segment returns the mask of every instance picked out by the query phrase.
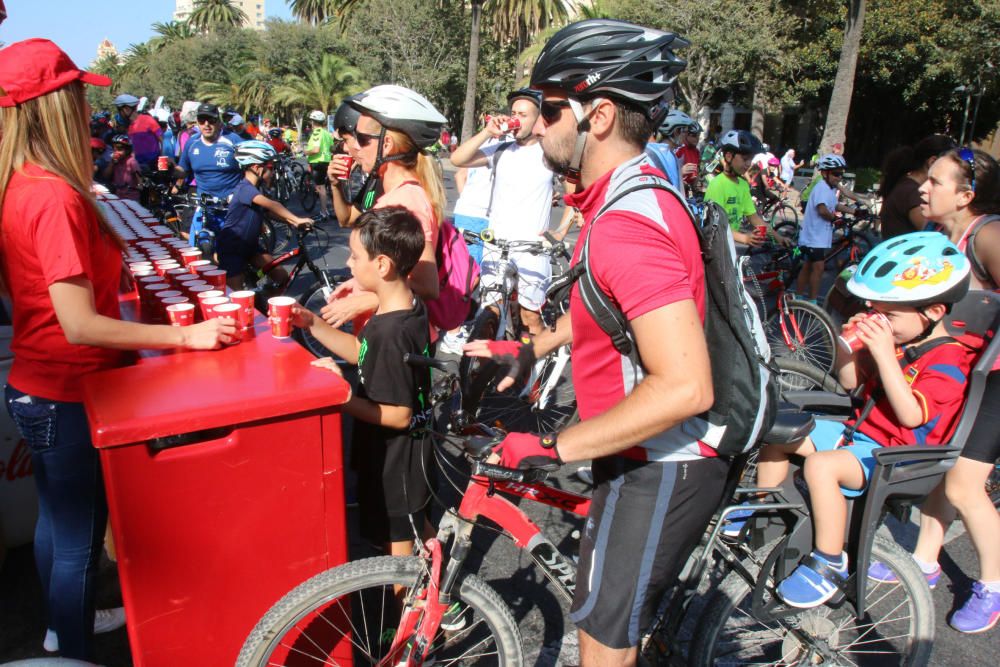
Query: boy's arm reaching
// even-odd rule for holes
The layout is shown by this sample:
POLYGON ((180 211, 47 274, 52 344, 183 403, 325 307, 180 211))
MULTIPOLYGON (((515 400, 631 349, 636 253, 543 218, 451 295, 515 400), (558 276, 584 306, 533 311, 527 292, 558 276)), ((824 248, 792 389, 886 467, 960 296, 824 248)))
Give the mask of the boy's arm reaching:
POLYGON ((349 363, 356 365, 358 361, 360 344, 356 337, 331 326, 308 310, 298 304, 293 304, 292 309, 292 325, 306 330, 325 347, 329 350, 349 363))
POLYGON ((279 202, 271 199, 262 194, 258 194, 253 198, 252 202, 269 212, 272 216, 280 219, 293 226, 297 227, 301 225, 311 225, 314 221, 310 218, 298 216, 293 213, 279 202))
POLYGON ((403 430, 409 427, 413 412, 410 407, 377 403, 368 399, 353 396, 342 408, 345 412, 362 421, 398 430, 403 430))

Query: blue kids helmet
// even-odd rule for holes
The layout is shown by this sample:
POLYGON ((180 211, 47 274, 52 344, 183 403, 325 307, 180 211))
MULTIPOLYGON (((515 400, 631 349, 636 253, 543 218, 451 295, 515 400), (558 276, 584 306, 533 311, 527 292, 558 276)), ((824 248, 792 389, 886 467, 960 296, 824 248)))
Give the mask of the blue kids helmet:
POLYGON ((914 232, 886 240, 871 250, 847 283, 847 290, 862 300, 903 304, 917 308, 939 303, 949 305, 960 301, 968 291, 970 266, 965 254, 943 234, 936 232, 914 232))
POLYGON ((234 158, 240 167, 245 169, 253 165, 274 162, 278 156, 276 151, 270 144, 263 141, 255 140, 250 140, 238 144, 234 152, 234 158))

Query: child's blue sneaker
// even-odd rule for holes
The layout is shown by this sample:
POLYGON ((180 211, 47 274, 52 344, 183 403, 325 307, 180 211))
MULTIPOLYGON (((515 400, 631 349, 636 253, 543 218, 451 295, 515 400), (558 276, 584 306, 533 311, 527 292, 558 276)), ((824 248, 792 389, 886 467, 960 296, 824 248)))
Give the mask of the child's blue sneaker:
POLYGON ((728 514, 721 532, 724 537, 737 538, 745 525, 749 519, 754 513, 754 509, 743 509, 736 510, 728 514))
POLYGON ((789 576, 778 585, 777 593, 784 602, 796 608, 812 608, 824 604, 840 592, 847 576, 847 561, 846 554, 842 552, 839 563, 833 563, 813 551, 810 555, 806 556, 789 576))
POLYGON ((1000 592, 990 591, 980 580, 973 583, 972 595, 965 604, 953 614, 949 622, 952 627, 960 632, 972 634, 988 631, 1000 621, 1000 592))
MULTIPOLYGON (((869 567, 867 575, 869 580, 881 583, 898 583, 898 579, 893 571, 880 561, 874 561, 869 567)), ((933 573, 923 573, 930 589, 934 590, 942 574, 942 570, 939 565, 933 573)))

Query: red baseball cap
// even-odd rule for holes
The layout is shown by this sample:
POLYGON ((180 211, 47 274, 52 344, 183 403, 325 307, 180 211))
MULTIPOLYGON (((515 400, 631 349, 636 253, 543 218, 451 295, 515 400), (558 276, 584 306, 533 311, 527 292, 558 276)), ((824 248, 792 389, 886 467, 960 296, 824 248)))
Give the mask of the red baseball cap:
POLYGON ((54 43, 49 40, 38 38, 33 38, 10 45, 0 51, 0 86, 7 94, 0 97, 0 107, 11 107, 57 90, 77 80, 93 85, 108 86, 113 82, 108 77, 79 69, 68 56, 54 43))

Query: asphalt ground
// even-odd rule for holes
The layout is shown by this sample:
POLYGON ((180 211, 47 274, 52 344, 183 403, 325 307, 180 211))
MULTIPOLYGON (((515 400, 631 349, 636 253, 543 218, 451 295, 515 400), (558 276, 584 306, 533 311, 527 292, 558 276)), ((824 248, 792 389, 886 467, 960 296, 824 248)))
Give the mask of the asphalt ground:
MULTIPOLYGON (((528 665, 547 667, 579 664, 575 630, 567 617, 568 607, 529 559, 505 537, 485 528, 476 531, 473 552, 467 564, 500 593, 513 611, 520 628, 528 665)), ((982 635, 964 635, 949 628, 946 618, 967 597, 978 571, 976 554, 963 527, 958 521, 949 533, 940 561, 945 574, 934 593, 936 631, 931 664, 944 666, 997 665, 1000 652, 1000 627, 982 635)), ((45 630, 39 585, 30 545, 8 550, 0 572, 0 663, 46 657, 41 645, 45 630)), ((521 502, 521 506, 560 550, 571 556, 577 551, 574 532, 580 529, 583 521, 556 509, 535 503, 521 502)), ((124 629, 96 637, 97 661, 109 667, 128 667, 132 665, 126 633, 124 629)), ((98 608, 121 605, 115 565, 105 557, 102 562, 98 590, 98 608)), ((322 258, 329 267, 345 266, 347 233, 328 222, 325 226, 332 241, 322 258)), ((911 549, 917 533, 915 522, 899 524, 890 519, 885 528, 904 546, 911 549)), ((352 559, 374 555, 358 538, 357 510, 348 510, 352 559)), ((556 474, 553 483, 565 489, 586 493, 587 487, 571 475, 572 467, 556 474)), ((307 289, 313 278, 302 275, 291 288, 294 296, 307 289)), ((449 206, 457 197, 449 169, 445 169, 449 206)), ((562 208, 553 209, 553 227, 559 221, 562 208)), ((445 491, 442 497, 451 505, 456 496, 445 491)), ((32 660, 35 667, 45 664, 32 660)))

